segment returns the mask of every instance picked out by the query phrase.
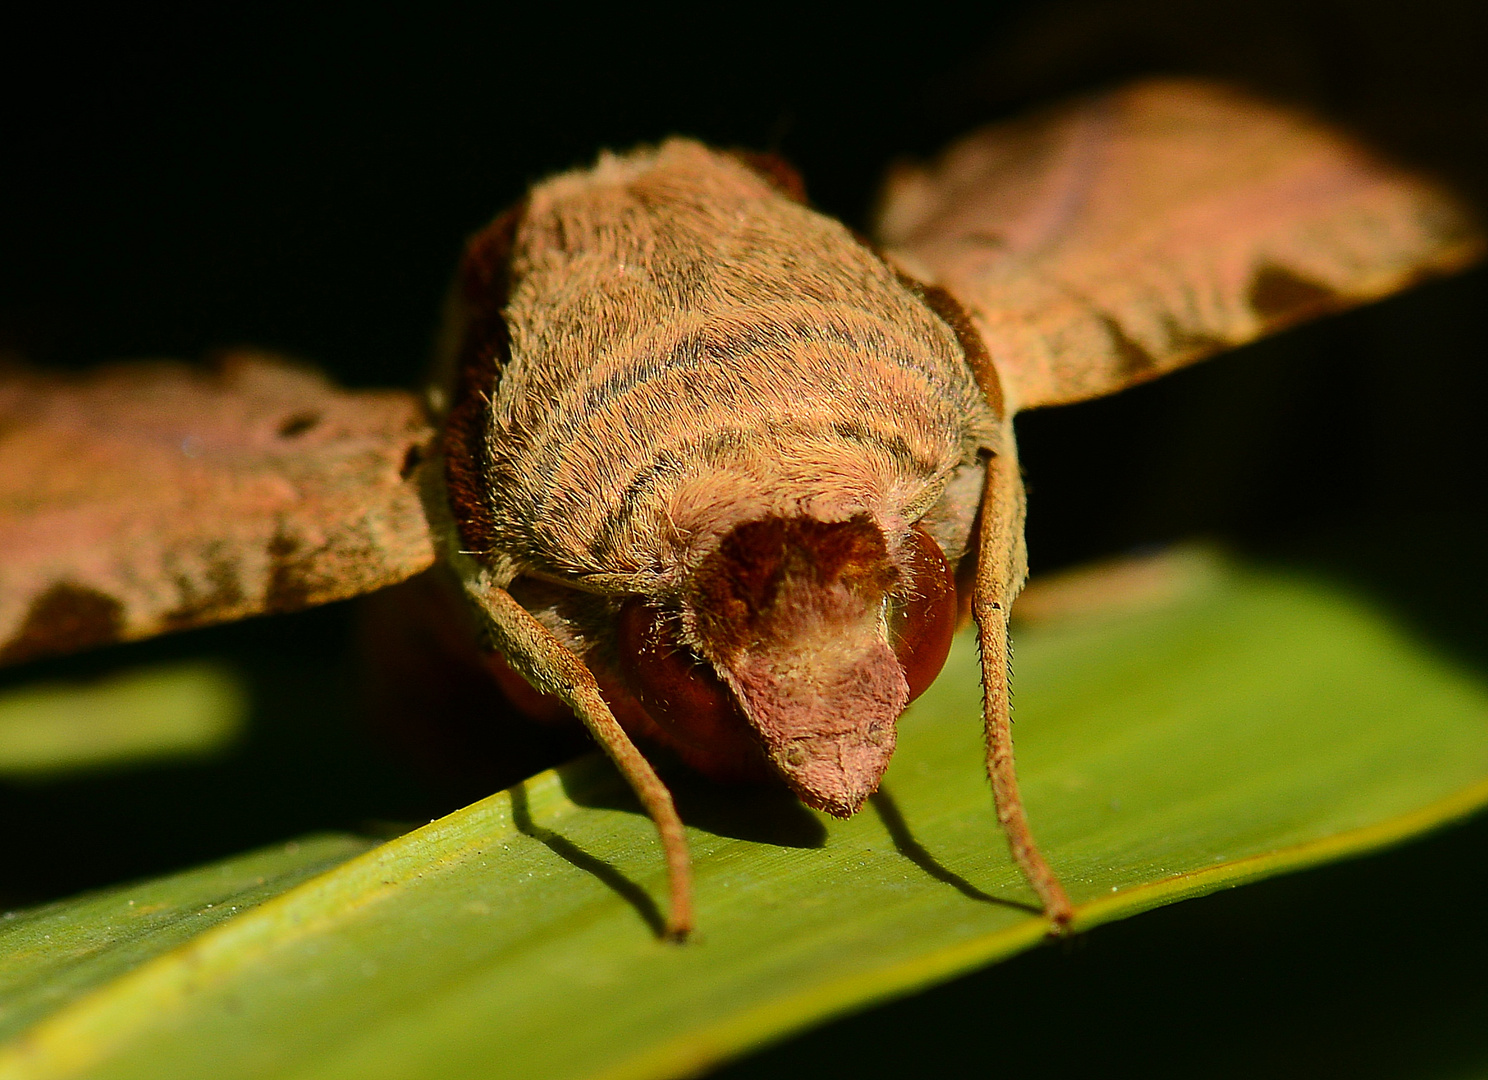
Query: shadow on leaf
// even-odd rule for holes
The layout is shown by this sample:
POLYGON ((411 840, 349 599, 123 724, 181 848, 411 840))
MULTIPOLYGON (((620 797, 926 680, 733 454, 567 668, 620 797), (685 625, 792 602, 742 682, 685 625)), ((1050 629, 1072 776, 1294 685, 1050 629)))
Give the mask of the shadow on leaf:
MULTIPOLYGON (((681 766, 668 765, 662 771, 684 824, 723 837, 789 848, 820 848, 826 843, 826 827, 785 788, 762 785, 726 785, 708 781, 681 766)), ((575 803, 583 807, 644 813, 638 801, 603 759, 593 758, 558 770, 566 795, 575 803)))
POLYGON ((931 877, 953 887, 969 899, 1041 915, 1041 909, 1036 905, 996 897, 981 890, 966 879, 943 865, 914 837, 896 802, 885 786, 868 798, 899 853, 919 867, 931 877))
POLYGON ((658 905, 642 887, 628 878, 612 865, 586 852, 554 830, 536 824, 531 816, 525 781, 510 788, 513 823, 520 832, 541 842, 561 858, 577 868, 594 876, 629 903, 658 937, 665 932, 665 919, 658 905))

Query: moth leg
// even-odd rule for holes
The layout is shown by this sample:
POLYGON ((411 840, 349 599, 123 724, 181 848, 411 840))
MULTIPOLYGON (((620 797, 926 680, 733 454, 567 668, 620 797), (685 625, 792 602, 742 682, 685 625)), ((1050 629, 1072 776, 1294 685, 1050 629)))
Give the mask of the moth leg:
POLYGON ((1033 838, 1019 792, 1014 761, 1009 695, 1009 659, 1008 612, 1027 575, 1023 535, 1025 501, 1010 424, 1002 452, 988 461, 981 511, 977 570, 973 593, 973 613, 977 623, 984 695, 983 706, 988 774, 991 782, 997 815, 1014 859, 1057 929, 1062 929, 1072 918, 1072 909, 1066 893, 1033 838))
POLYGON ((538 690, 558 697, 571 708, 626 779, 657 828, 666 858, 670 890, 670 910, 665 936, 676 941, 684 940, 693 928, 690 857, 682 824, 669 791, 614 717, 587 666, 501 587, 472 585, 466 589, 488 617, 493 640, 508 662, 538 690))

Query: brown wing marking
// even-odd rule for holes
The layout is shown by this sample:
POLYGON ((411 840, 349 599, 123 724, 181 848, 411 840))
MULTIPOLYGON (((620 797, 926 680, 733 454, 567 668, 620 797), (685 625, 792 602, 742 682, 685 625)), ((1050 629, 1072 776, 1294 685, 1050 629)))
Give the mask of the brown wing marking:
POLYGON ((1385 296, 1428 276, 1461 268, 1481 255, 1484 237, 1470 214, 1441 188, 1377 159, 1350 139, 1308 118, 1255 101, 1232 89, 1195 81, 1153 80, 983 130, 954 145, 930 166, 901 168, 889 180, 878 223, 878 236, 899 265, 950 291, 969 309, 1016 408, 1064 403, 1109 393, 1304 319, 1385 296))
POLYGON ((420 500, 418 472, 431 433, 417 400, 404 392, 344 392, 317 375, 265 356, 243 353, 227 358, 213 371, 167 362, 114 365, 75 378, 13 370, 0 375, 0 664, 262 613, 291 610, 356 595, 405 579, 431 565, 434 554, 420 500))

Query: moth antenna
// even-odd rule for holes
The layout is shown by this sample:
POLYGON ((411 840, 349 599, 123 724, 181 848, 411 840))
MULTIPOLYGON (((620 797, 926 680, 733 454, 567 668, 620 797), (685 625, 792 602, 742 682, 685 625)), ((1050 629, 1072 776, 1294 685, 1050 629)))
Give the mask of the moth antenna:
POLYGON ((628 782, 657 828, 667 863, 671 904, 663 935, 668 941, 683 942, 694 928, 690 856, 683 826, 667 787, 622 728, 603 699, 594 676, 582 659, 575 655, 501 587, 467 584, 467 591, 489 619, 495 645, 513 667, 539 691, 558 697, 575 713, 628 782))
POLYGON ((1025 503, 1010 429, 1002 451, 988 461, 980 518, 978 557, 972 609, 979 628, 987 770, 991 783, 997 816, 1016 864, 1037 895, 1057 934, 1064 932, 1073 916, 1072 906, 1065 891, 1034 840, 1021 799, 1014 762, 1009 693, 1010 645, 1008 631, 1008 614, 1027 572, 1022 546, 1025 503))

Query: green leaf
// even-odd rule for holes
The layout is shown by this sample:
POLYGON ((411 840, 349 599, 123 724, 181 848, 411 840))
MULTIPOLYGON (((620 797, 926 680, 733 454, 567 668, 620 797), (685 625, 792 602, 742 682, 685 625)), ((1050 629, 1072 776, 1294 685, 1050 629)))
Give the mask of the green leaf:
MULTIPOLYGON (((830 1015, 935 982, 1038 944, 1045 931, 997 833, 981 769, 974 648, 963 637, 938 685, 901 722, 900 747, 880 797, 852 822, 828 822, 771 792, 731 790, 673 777, 696 857, 700 938, 686 947, 667 946, 654 935, 664 880, 653 832, 604 763, 589 758, 432 823, 159 952, 125 974, 66 985, 66 965, 35 964, 4 992, 56 1005, 0 1053, 0 1077, 504 1077, 643 1077, 683 1075, 830 1015)), ((1161 604, 1110 604, 1025 629, 1017 635, 1017 732, 1021 777, 1035 830, 1077 904, 1082 929, 1188 896, 1384 845, 1467 813, 1488 801, 1488 689, 1351 594, 1303 576, 1215 567, 1161 604)), ((67 919, 102 951, 113 949, 107 904, 87 898, 21 917, 67 919)), ((172 890, 172 878, 142 888, 172 890)))
POLYGON ((203 756, 223 749, 239 735, 247 713, 247 691, 235 672, 214 663, 192 662, 147 667, 92 680, 26 686, 0 694, 0 776, 12 779, 41 778, 72 771, 150 760, 203 756))
POLYGON ((356 837, 330 835, 311 837, 157 880, 105 890, 84 897, 23 912, 6 912, 0 925, 0 1038, 11 1038, 48 1013, 207 930, 367 850, 372 842, 356 837))

